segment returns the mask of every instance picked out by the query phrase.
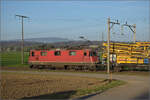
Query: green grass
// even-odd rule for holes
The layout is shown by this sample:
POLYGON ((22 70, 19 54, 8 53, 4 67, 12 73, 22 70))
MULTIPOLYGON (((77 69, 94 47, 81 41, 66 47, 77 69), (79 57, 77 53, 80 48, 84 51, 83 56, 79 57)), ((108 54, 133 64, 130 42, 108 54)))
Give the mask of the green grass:
POLYGON ((128 75, 132 76, 130 75, 135 76, 145 76, 149 77, 150 76, 150 72, 146 71, 147 72, 141 71, 125 71, 123 72, 116 72, 113 74, 118 75, 128 75))
MULTIPOLYGON (((119 80, 112 80, 112 81, 105 84, 101 86, 97 86, 92 89, 81 89, 77 90, 76 96, 79 97, 80 97, 91 94, 97 93, 101 93, 111 88, 112 88, 122 85, 126 84, 126 82, 119 80)), ((108 80, 107 79, 107 81, 108 81, 108 80)))
MULTIPOLYGON (((107 74, 107 71, 84 71, 76 70, 78 71, 72 70, 56 70, 42 69, 35 69, 35 71, 44 72, 42 71, 47 72, 62 72, 71 73, 69 72, 74 73, 82 73, 95 74, 107 74)), ((121 72, 113 72, 112 75, 125 75, 138 76, 144 76, 149 77, 150 73, 150 72, 134 71, 125 71, 121 72)))
POLYGON ((29 53, 27 52, 24 53, 24 64, 22 65, 21 62, 21 52, 1 52, 0 55, 1 59, 0 63, 1 61, 1 66, 9 66, 14 67, 18 66, 27 66, 28 59, 29 53))

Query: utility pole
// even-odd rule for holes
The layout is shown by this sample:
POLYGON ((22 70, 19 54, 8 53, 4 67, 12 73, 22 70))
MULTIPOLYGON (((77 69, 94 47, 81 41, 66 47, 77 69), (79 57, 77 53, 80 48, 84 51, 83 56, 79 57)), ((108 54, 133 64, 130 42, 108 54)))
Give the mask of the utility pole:
POLYGON ((135 44, 136 40, 136 24, 131 25, 127 24, 127 21, 126 23, 122 25, 122 27, 125 26, 129 27, 130 29, 133 33, 133 41, 135 44))
POLYGON ((21 63, 24 64, 24 27, 23 26, 24 22, 23 24, 24 18, 29 18, 29 17, 21 15, 14 15, 16 16, 20 18, 21 18, 22 28, 22 37, 21 50, 22 51, 21 56, 22 60, 21 58, 21 63))
POLYGON ((110 21, 110 18, 108 18, 107 25, 108 23, 108 28, 107 41, 107 73, 109 76, 110 72, 110 31, 114 25, 115 24, 121 25, 120 24, 118 21, 118 20, 115 22, 110 21), (111 27, 110 25, 111 23, 111 27))
POLYGON ((102 44, 104 40, 104 36, 102 31, 102 44))

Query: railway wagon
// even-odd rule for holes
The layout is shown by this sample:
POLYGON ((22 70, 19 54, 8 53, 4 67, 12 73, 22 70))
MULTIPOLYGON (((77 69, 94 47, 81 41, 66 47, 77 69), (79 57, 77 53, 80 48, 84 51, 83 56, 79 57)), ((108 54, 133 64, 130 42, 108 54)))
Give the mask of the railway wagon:
POLYGON ((63 69, 61 68, 68 69, 80 69, 87 70, 85 69, 90 70, 95 70, 97 66, 96 65, 99 61, 98 57, 96 52, 89 49, 79 50, 59 50, 55 49, 57 50, 32 50, 31 49, 29 58, 28 63, 30 64, 30 68, 50 68, 55 69, 59 68, 63 69))

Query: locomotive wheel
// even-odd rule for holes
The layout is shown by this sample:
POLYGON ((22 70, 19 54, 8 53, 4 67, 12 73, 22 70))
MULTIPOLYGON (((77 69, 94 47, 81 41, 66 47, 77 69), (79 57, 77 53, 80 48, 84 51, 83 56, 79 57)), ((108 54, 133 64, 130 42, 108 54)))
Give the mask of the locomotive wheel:
POLYGON ((78 70, 78 66, 75 66, 74 69, 77 70, 78 70))
POLYGON ((32 69, 34 66, 32 65, 28 66, 32 69))
POLYGON ((31 65, 30 68, 33 69, 37 68, 37 65, 31 65))
POLYGON ((74 69, 77 70, 81 70, 83 68, 80 66, 74 66, 74 69))
POLYGON ((56 70, 56 67, 51 67, 52 70, 56 70))
POLYGON ((121 66, 118 66, 114 67, 114 72, 120 72, 121 70, 121 66))
POLYGON ((64 69, 67 70, 68 68, 68 66, 66 65, 64 65, 64 69))
POLYGON ((38 68, 39 69, 43 69, 45 67, 43 65, 39 65, 38 68))
POLYGON ((90 66, 90 69, 88 70, 92 71, 96 71, 96 66, 90 66))
POLYGON ((83 70, 85 70, 85 71, 89 69, 88 66, 83 66, 83 70))
POLYGON ((78 69, 81 70, 83 69, 82 66, 78 66, 78 69))

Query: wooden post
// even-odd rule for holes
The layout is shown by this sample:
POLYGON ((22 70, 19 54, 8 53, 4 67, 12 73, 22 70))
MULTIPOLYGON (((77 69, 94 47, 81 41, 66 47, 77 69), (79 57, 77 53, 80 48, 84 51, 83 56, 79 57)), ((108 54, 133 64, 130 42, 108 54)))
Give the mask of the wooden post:
POLYGON ((108 26, 108 30, 107 39, 107 73, 109 76, 110 70, 110 18, 108 18, 108 23, 107 21, 108 26))
POLYGON ((23 22, 23 16, 22 19, 22 49, 21 47, 22 51, 21 49, 22 53, 22 64, 24 64, 24 35, 23 22))

